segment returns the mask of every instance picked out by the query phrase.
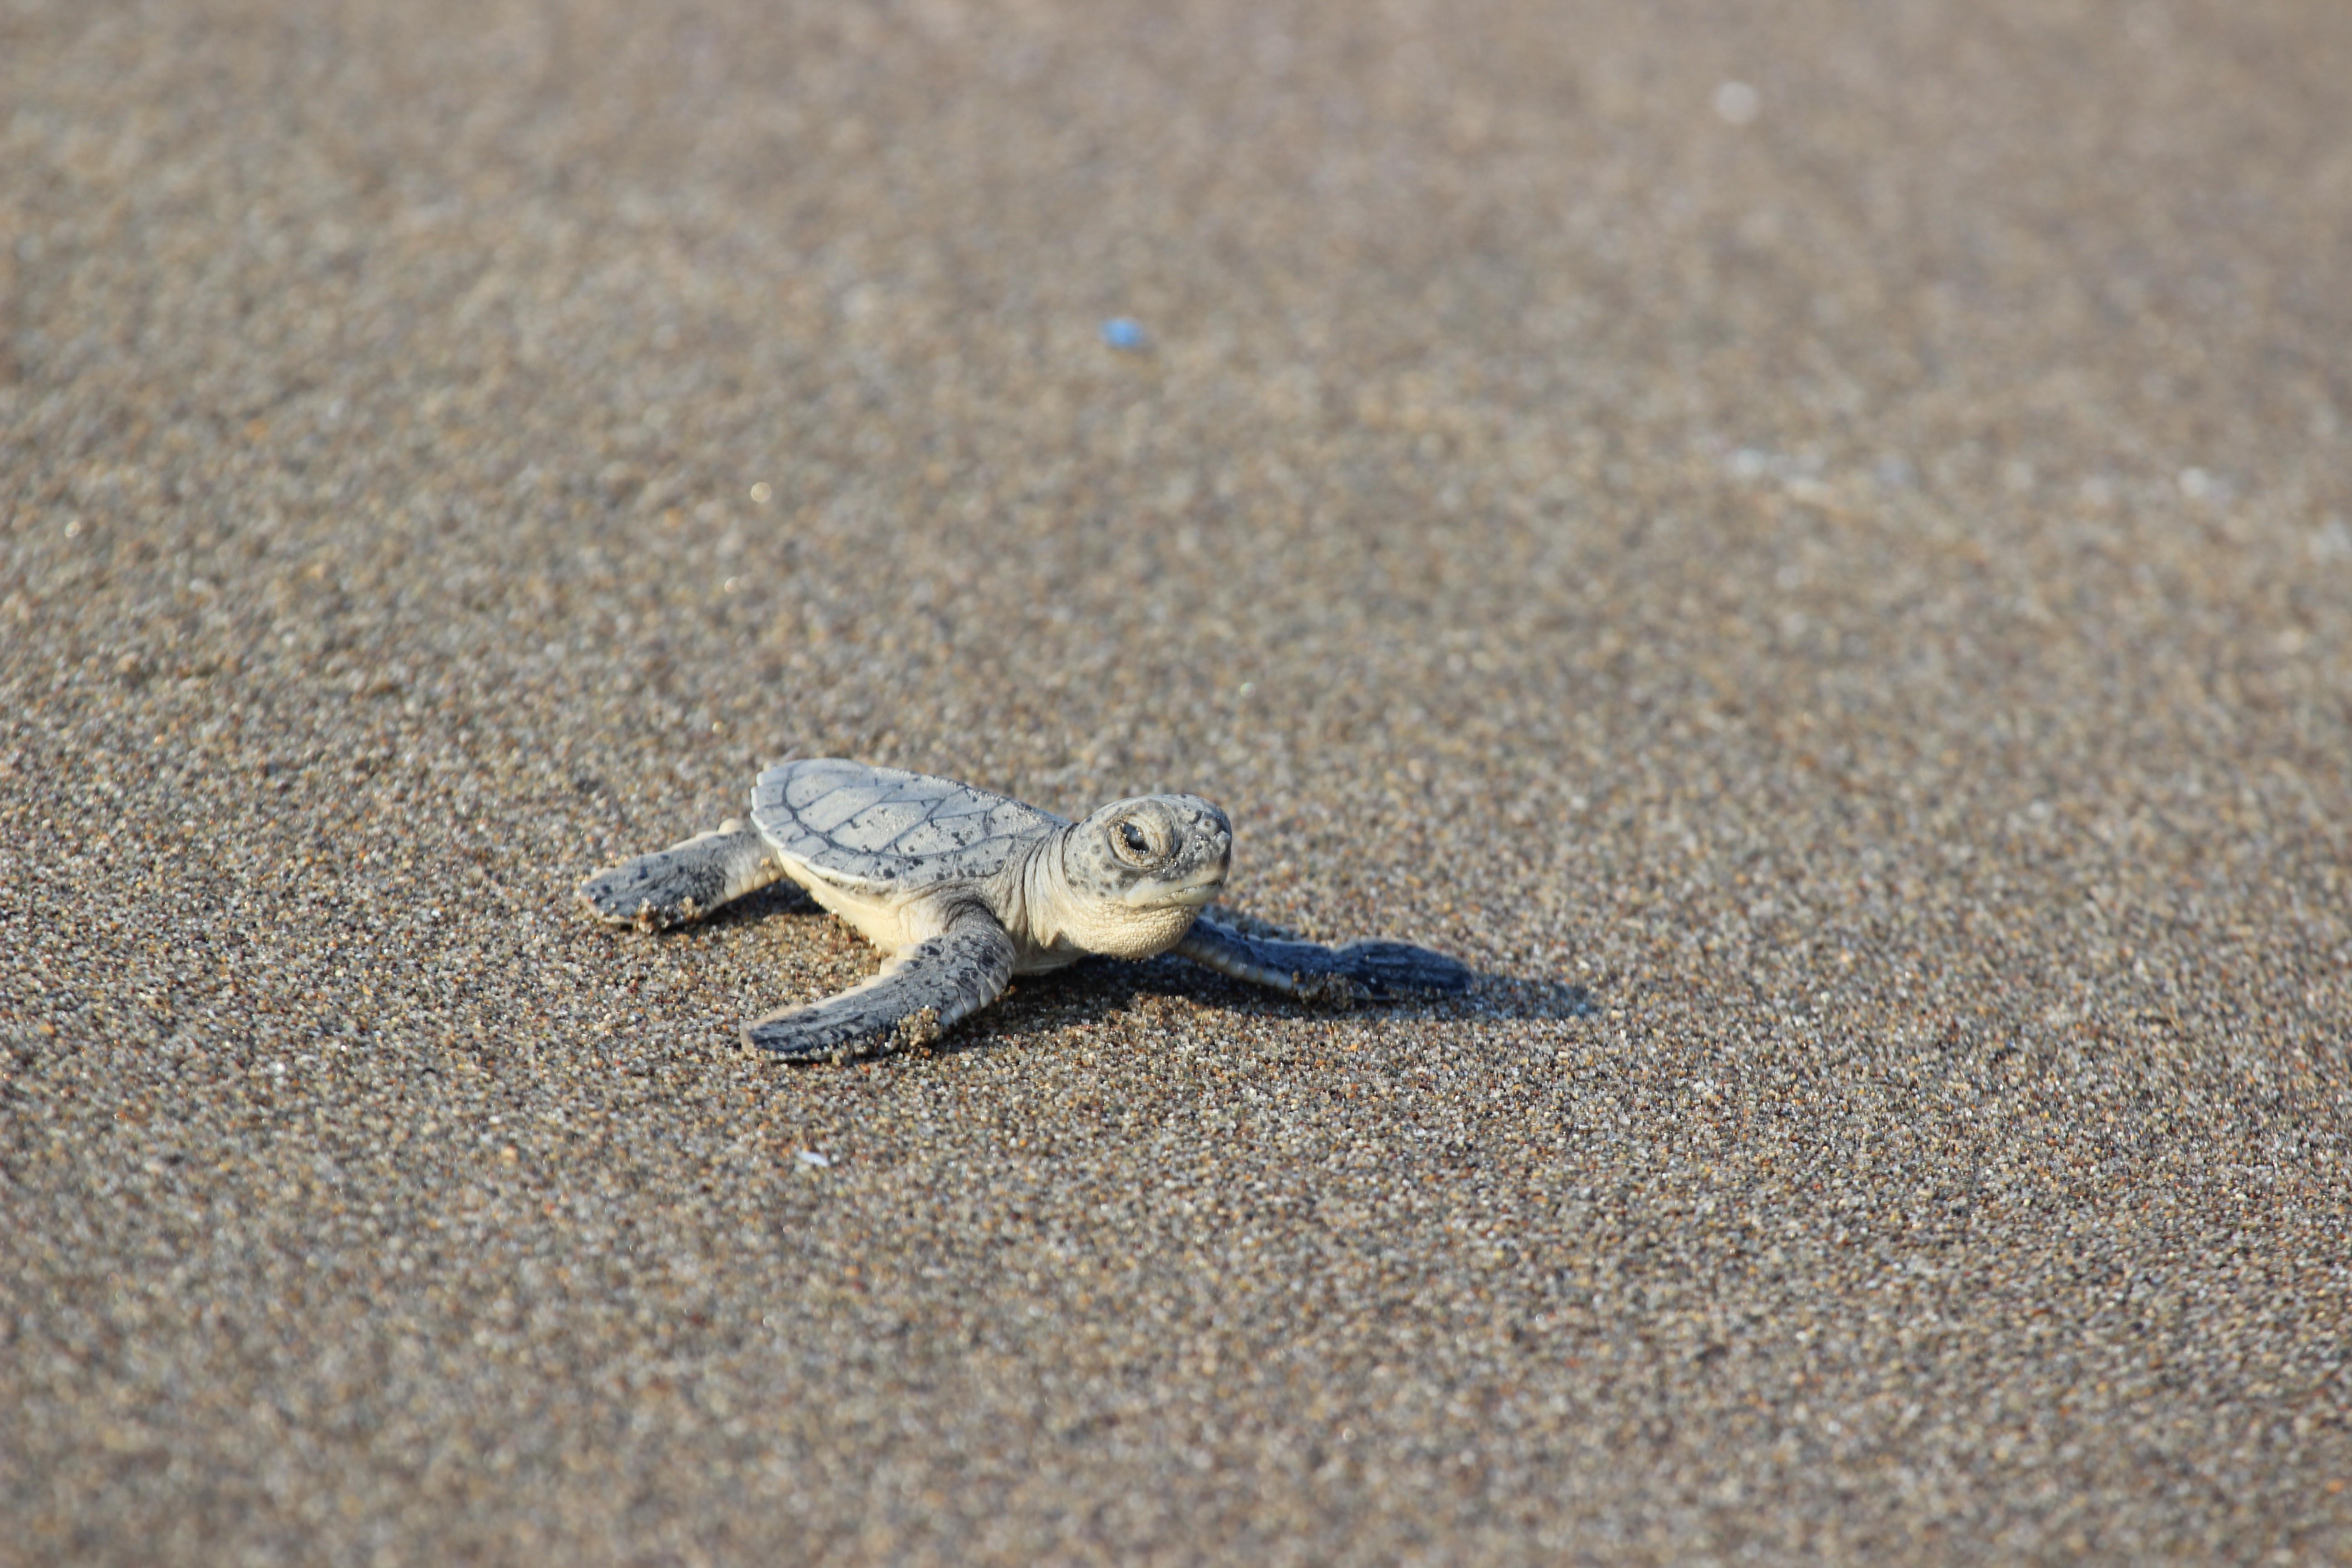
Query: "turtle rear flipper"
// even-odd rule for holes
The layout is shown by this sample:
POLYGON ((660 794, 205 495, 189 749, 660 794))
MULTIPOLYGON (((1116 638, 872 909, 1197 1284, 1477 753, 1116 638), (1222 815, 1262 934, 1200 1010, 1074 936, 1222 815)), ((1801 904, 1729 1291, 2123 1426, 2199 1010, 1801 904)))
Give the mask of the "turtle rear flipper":
POLYGON ((660 930, 702 918, 727 902, 771 884, 784 875, 784 868, 758 831, 730 818, 719 826, 664 850, 638 857, 588 879, 579 886, 579 894, 600 920, 612 924, 635 924, 645 930, 660 930))
POLYGON ((857 986, 818 1002, 782 1009, 744 1026, 746 1044, 786 1059, 843 1059, 930 1042, 961 1019, 995 1000, 1008 985, 1016 956, 1014 942, 993 916, 975 903, 952 913, 941 933, 898 951, 878 974, 857 986))
POLYGON ((1454 994, 1468 988, 1473 972, 1454 958, 1410 944, 1387 941, 1358 941, 1335 949, 1310 942, 1250 937, 1205 918, 1196 919, 1173 952, 1234 978, 1314 1001, 1384 1000, 1418 993, 1454 994))

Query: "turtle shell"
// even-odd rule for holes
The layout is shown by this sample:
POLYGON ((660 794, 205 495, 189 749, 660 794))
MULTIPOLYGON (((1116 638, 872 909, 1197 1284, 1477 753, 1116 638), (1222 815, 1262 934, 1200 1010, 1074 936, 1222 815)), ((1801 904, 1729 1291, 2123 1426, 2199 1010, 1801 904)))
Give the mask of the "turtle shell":
POLYGON ((778 764, 760 773, 751 796, 751 818, 759 832, 786 858, 802 862, 837 884, 877 894, 917 891, 949 882, 983 879, 997 874, 1022 847, 1066 823, 1064 819, 1024 803, 950 780, 839 759, 807 759, 778 764))

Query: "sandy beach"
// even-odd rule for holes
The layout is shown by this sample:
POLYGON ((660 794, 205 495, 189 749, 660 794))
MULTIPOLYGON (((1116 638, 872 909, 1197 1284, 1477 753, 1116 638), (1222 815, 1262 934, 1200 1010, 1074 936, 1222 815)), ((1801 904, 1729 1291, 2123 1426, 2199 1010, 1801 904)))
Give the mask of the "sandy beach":
POLYGON ((2352 8, 2284 0, 1921 4, 771 5, 744 0, 167 0, 143 6, 21 0, 0 7, 0 1564, 2330 1563, 2352 1550, 2352 8), (1321 940, 1388 934, 1457 953, 1480 973, 1464 998, 1342 1011, 1293 1005, 1171 959, 1034 978, 933 1049, 805 1068, 746 1056, 740 1021, 862 979, 877 956, 831 918, 772 890, 679 933, 607 931, 573 901, 583 876, 740 813, 758 768, 795 750, 946 773, 1066 813, 1163 788, 1215 799, 1236 828, 1230 909, 1321 940))

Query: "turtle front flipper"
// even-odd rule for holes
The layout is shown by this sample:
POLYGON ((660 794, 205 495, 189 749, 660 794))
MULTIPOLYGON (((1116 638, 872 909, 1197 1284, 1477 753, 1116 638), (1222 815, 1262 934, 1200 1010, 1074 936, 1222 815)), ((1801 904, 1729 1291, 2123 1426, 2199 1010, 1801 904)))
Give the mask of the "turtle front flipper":
POLYGON ((772 883, 784 874, 783 866, 757 830, 731 818, 717 828, 660 851, 638 857, 584 880, 577 890, 599 920, 614 924, 635 924, 645 930, 660 930, 702 918, 725 903, 772 883))
POLYGON ((1456 959, 1410 944, 1387 941, 1358 941, 1335 949, 1310 942, 1250 937, 1202 917, 1195 921, 1173 952, 1238 980, 1266 986, 1308 1000, 1388 1000, 1416 993, 1453 994, 1467 989, 1473 973, 1456 959))
POLYGON ((1015 958, 1015 944, 995 918, 977 904, 967 904, 950 915, 940 933, 897 952, 875 977, 851 989, 818 1002, 782 1009, 745 1026, 743 1035, 749 1046, 788 1059, 845 1059, 933 1041, 955 1024, 1001 996, 1009 983, 1015 958))

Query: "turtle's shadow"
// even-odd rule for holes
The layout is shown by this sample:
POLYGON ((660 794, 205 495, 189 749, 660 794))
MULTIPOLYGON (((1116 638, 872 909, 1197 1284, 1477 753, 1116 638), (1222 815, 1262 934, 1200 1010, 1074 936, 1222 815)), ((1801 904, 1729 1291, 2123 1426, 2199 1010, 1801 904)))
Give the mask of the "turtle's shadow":
POLYGON ((1563 1020, 1591 1017, 1599 1010, 1588 987, 1475 972, 1471 989, 1458 995, 1425 995, 1340 1007, 1305 1001, 1235 980, 1181 959, 1164 957, 1138 963, 1104 959, 1083 960, 1066 970, 1017 979, 1005 997, 929 1048, 940 1056, 1011 1046, 1039 1030, 1104 1018, 1164 998, 1186 1001, 1206 1013, 1242 1017, 1397 1018, 1435 1022, 1563 1020))
MULTIPOLYGON (((822 915, 825 912, 804 889, 787 880, 781 880, 728 903, 696 923, 705 929, 721 929, 738 925, 757 924, 778 915, 822 915)), ((682 933, 694 930, 693 926, 677 928, 682 933)))
MULTIPOLYGON (((1599 1010, 1591 989, 1582 985, 1474 970, 1470 990, 1459 994, 1414 996, 1342 1008, 1305 1001, 1239 981, 1180 958, 1165 956, 1138 963, 1090 957, 1058 972, 1018 978, 1005 997, 929 1048, 936 1055, 950 1055, 1012 1045, 1037 1030, 1096 1019, 1160 998, 1184 999, 1207 1011, 1241 1017, 1379 1016, 1432 1020, 1571 1020, 1593 1016, 1599 1010)), ((730 903, 700 923, 709 927, 755 924, 777 916, 825 917, 825 912, 803 889, 782 881, 730 903)))

